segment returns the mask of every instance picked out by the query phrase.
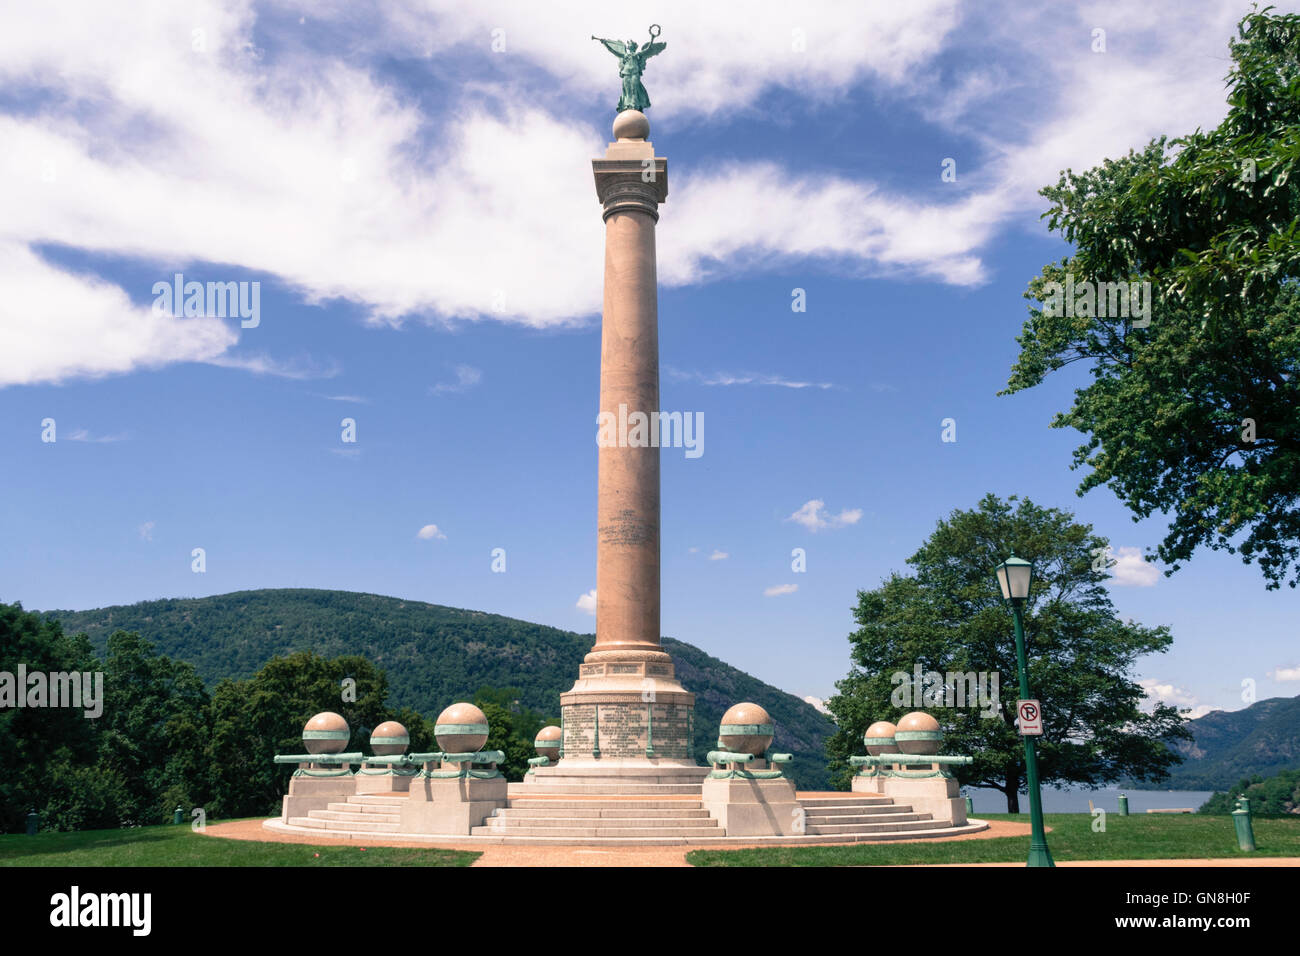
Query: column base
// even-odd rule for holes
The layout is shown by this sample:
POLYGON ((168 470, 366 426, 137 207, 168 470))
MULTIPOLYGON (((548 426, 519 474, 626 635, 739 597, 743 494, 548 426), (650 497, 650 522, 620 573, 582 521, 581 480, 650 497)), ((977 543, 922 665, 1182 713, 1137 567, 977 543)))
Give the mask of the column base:
POLYGON ((696 767, 693 757, 694 739, 694 695, 684 689, 675 677, 672 657, 661 651, 601 651, 588 654, 572 689, 561 695, 562 731, 562 757, 555 770, 583 765, 610 767, 615 760, 622 766, 667 766, 696 767))

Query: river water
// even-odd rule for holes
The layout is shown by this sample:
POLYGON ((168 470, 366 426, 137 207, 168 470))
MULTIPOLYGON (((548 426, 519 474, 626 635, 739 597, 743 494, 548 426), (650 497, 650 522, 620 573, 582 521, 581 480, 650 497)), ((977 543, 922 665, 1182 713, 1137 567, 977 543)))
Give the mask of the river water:
MULTIPOLYGON (((1130 813, 1143 813, 1149 809, 1190 808, 1197 810, 1212 795, 1213 791, 1121 790, 1114 788, 1090 789, 1076 788, 1061 790, 1046 787, 1042 791, 1044 813, 1089 813, 1089 799, 1094 806, 1110 813, 1117 812, 1119 793, 1127 794, 1130 813)), ((963 788, 963 796, 971 796, 976 813, 1006 813, 1006 797, 998 790, 963 788)), ((1028 794, 1021 793, 1020 798, 1021 813, 1029 813, 1028 794)))

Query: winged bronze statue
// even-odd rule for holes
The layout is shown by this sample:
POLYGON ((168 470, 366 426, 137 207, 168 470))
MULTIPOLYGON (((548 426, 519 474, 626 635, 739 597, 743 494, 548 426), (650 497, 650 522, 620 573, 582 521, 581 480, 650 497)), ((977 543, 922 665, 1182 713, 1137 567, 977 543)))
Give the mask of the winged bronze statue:
POLYGON ((644 111, 651 103, 641 79, 647 60, 666 48, 666 42, 655 42, 662 29, 656 24, 650 27, 650 41, 639 48, 635 40, 621 41, 591 36, 600 42, 619 59, 619 73, 622 80, 622 94, 617 107, 618 112, 631 109, 644 111))

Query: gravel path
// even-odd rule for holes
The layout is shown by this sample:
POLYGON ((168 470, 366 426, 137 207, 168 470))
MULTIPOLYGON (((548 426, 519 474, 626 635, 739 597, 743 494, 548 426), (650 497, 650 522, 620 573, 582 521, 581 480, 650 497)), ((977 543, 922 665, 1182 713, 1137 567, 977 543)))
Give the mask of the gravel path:
MULTIPOLYGON (((474 844, 450 839, 436 845, 440 848, 476 850, 483 854, 473 865, 482 867, 505 866, 556 867, 649 866, 654 867, 687 866, 685 856, 693 846, 661 847, 511 846, 474 844)), ((203 831, 205 835, 231 839, 316 845, 359 845, 356 839, 282 833, 266 830, 260 820, 209 824, 203 831)), ((994 820, 985 831, 948 838, 952 840, 980 839, 1029 835, 1030 825, 994 820)), ((365 845, 418 848, 430 845, 377 838, 365 840, 365 845)), ((738 845, 727 849, 740 849, 745 847, 738 845)))

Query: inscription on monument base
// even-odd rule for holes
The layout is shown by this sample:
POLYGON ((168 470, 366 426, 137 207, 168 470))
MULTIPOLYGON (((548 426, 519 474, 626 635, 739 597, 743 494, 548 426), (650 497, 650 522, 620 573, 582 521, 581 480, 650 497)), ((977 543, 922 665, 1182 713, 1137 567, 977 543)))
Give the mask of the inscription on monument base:
POLYGON ((641 702, 610 702, 595 704, 573 704, 562 706, 563 722, 563 757, 590 757, 596 755, 597 747, 601 758, 657 757, 675 759, 690 759, 693 746, 691 738, 693 708, 682 704, 645 701, 641 702))

